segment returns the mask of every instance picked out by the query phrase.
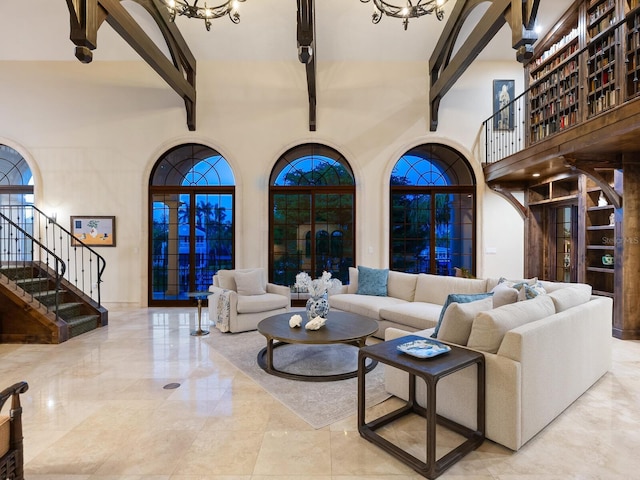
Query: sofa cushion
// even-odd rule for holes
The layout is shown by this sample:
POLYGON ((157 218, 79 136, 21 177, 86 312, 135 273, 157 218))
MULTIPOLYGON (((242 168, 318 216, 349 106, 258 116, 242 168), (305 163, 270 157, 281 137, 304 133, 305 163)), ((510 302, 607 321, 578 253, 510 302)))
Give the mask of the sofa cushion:
POLYGON ((478 313, 473 322, 467 345, 470 348, 496 354, 506 332, 520 326, 555 314, 555 309, 553 301, 549 295, 541 295, 531 300, 510 304, 491 310, 478 313))
POLYGON ((414 297, 414 301, 444 305, 447 299, 448 294, 452 292, 464 294, 487 293, 486 280, 482 279, 472 279, 457 277, 435 275, 422 273, 418 275, 416 283, 416 291, 414 297))
POLYGON ((541 280, 540 282, 547 292, 550 293, 561 289, 568 288, 575 288, 583 290, 588 293, 589 297, 592 293, 592 289, 591 285, 582 283, 556 282, 547 281, 541 280))
POLYGON ((387 295, 393 297, 408 301, 409 302, 413 301, 416 287, 417 275, 408 273, 393 271, 389 271, 387 287, 387 295))
POLYGON ((484 299, 493 296, 493 293, 489 292, 483 293, 476 293, 472 294, 460 293, 453 293, 448 295, 442 307, 436 327, 434 333, 433 337, 436 338, 438 334, 440 326, 443 320, 446 311, 450 304, 455 303, 467 303, 472 302, 484 299))
POLYGON ((497 308, 501 306, 517 302, 519 293, 517 289, 511 286, 505 282, 500 282, 490 291, 494 293, 493 298, 493 307, 497 308))
POLYGON ((552 300, 554 304, 556 312, 559 313, 568 309, 587 302, 590 300, 591 296, 588 289, 576 287, 568 287, 550 292, 548 295, 552 300))
POLYGON ((437 339, 463 346, 467 345, 473 322, 477 314, 483 311, 491 310, 493 307, 493 299, 490 297, 467 303, 460 303, 454 302, 450 304, 445 313, 437 335, 437 339))
POLYGON ((9 451, 10 443, 10 416, 0 415, 0 458, 4 455, 9 451))
POLYGON ((380 309, 380 318, 392 322, 418 329, 423 329, 435 327, 439 318, 440 313, 442 309, 440 305, 421 302, 409 302, 386 307, 380 309))
POLYGON ((378 296, 387 296, 387 285, 389 273, 389 269, 376 269, 362 266, 358 266, 358 287, 357 294, 361 295, 378 296))
POLYGON ((406 301, 392 297, 383 297, 352 294, 337 294, 329 296, 329 301, 331 308, 333 308, 361 315, 378 320, 380 316, 381 309, 396 305, 408 303, 406 301))
POLYGON ((237 313, 252 313, 269 311, 287 307, 289 303, 289 299, 283 295, 268 293, 261 295, 238 295, 237 306, 237 313))
POLYGON ((255 295, 262 295, 266 293, 266 289, 263 280, 262 272, 257 269, 256 270, 246 271, 236 271, 234 277, 237 288, 237 294, 242 295, 252 296, 255 295))

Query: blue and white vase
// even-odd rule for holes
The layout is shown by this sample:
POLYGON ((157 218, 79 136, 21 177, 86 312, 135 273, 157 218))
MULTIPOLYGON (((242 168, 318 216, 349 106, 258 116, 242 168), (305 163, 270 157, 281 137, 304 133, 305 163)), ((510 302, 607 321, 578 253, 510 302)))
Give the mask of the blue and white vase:
POLYGON ((330 306, 328 300, 328 293, 326 292, 318 296, 312 296, 307 300, 306 305, 306 310, 307 316, 309 321, 318 316, 322 318, 326 319, 330 309, 330 306))

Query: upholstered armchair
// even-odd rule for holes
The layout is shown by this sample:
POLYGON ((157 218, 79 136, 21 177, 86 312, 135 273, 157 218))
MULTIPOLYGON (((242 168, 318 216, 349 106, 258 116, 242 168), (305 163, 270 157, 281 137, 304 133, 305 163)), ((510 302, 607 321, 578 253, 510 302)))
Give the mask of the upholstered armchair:
POLYGON ((221 332, 242 332, 256 329, 259 322, 266 317, 287 312, 290 307, 290 287, 267 282, 266 273, 263 268, 255 268, 251 269, 219 270, 213 277, 213 283, 208 289, 213 294, 209 296, 208 307, 209 319, 221 332))
POLYGON ((19 395, 29 390, 27 382, 18 382, 0 392, 0 479, 8 479, 23 480, 24 476, 23 471, 23 447, 22 424, 21 416, 22 412, 19 395), (4 405, 9 398, 11 398, 11 406, 9 411, 9 415, 3 414, 2 410, 4 405))

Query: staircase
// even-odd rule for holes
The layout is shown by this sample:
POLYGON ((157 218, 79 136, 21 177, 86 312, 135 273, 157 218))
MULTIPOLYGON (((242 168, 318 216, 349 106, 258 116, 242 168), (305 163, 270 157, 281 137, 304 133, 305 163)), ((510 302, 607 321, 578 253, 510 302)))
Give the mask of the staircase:
POLYGON ((0 343, 59 343, 108 324, 108 312, 100 303, 100 283, 105 264, 103 259, 89 247, 72 237, 69 232, 32 206, 20 206, 20 208, 8 212, 6 207, 0 208, 0 343), (60 257, 61 252, 65 257, 65 261, 60 257))

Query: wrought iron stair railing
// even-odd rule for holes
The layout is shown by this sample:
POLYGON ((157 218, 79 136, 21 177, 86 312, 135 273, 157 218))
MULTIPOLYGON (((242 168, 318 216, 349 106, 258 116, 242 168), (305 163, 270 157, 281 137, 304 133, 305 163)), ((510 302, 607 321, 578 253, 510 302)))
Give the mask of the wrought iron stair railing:
MULTIPOLYGON (((0 268, 15 268, 39 265, 49 271, 56 280, 56 298, 60 288, 60 280, 64 280, 101 307, 101 288, 102 278, 106 265, 105 259, 90 247, 72 235, 69 231, 39 209, 31 205, 9 205, 0 207, 0 268)), ((38 291, 38 287, 31 285, 31 290, 38 291)))

